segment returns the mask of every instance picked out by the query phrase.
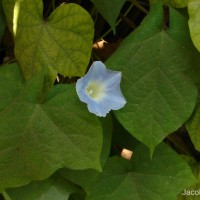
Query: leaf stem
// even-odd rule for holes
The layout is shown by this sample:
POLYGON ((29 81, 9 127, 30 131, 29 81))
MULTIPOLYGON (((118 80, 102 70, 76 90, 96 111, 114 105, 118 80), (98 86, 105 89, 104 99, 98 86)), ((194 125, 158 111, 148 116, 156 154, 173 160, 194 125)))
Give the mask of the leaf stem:
POLYGON ((52 0, 52 7, 54 11, 55 9, 55 0, 52 0))
POLYGON ((132 4, 136 6, 139 10, 146 14, 148 14, 148 12, 140 3, 139 4, 137 0, 129 0, 132 4))
MULTIPOLYGON (((109 30, 104 33, 101 37, 100 39, 99 37, 99 40, 103 38, 107 35, 112 31, 112 28, 109 29, 109 30)), ((127 10, 124 14, 123 16, 125 17, 130 11, 134 5, 132 4, 127 10)), ((120 24, 119 23, 124 19, 120 18, 116 23, 116 26, 120 24)))
POLYGON ((171 134, 167 136, 167 139, 173 143, 177 148, 185 154, 188 155, 192 155, 192 152, 190 150, 185 144, 179 136, 174 134, 171 134))

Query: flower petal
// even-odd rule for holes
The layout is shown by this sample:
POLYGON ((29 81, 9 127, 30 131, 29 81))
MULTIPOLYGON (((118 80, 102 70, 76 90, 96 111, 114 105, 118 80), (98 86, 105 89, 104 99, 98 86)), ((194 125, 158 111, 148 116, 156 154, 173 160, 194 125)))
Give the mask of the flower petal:
POLYGON ((83 78, 81 78, 77 81, 76 86, 76 91, 79 97, 79 99, 83 102, 87 103, 89 100, 89 99, 88 95, 84 92, 86 89, 87 83, 88 85, 87 78, 86 80, 83 76, 83 78))
POLYGON ((113 94, 105 95, 104 99, 99 103, 103 105, 102 106, 106 107, 106 106, 111 108, 113 110, 117 110, 123 108, 126 103, 126 101, 124 97, 119 90, 118 92, 116 91, 112 92, 116 94, 113 94))
POLYGON ((106 67, 103 63, 99 61, 95 61, 91 66, 88 72, 85 76, 85 78, 87 78, 89 80, 101 80, 103 79, 106 72, 106 67))
POLYGON ((88 107, 88 109, 90 112, 95 114, 100 117, 104 117, 110 112, 111 108, 109 107, 105 107, 94 101, 90 103, 89 103, 87 107, 88 107))
POLYGON ((108 89, 106 90, 111 90, 120 89, 121 76, 121 72, 117 72, 113 73, 107 80, 106 77, 104 81, 105 87, 108 89))

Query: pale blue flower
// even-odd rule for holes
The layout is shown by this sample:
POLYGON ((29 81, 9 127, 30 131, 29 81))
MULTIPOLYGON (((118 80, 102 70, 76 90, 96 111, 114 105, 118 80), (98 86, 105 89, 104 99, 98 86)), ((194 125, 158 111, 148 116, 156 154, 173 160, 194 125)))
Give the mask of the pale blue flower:
POLYGON ((122 76, 121 72, 109 70, 110 69, 106 69, 106 66, 100 61, 95 61, 91 66, 89 70, 86 75, 78 80, 76 84, 76 90, 79 97, 81 101, 87 103, 88 110, 92 113, 96 114, 97 116, 104 117, 112 110, 117 110, 123 108, 126 103, 126 101, 122 93, 120 88, 121 76, 122 76))

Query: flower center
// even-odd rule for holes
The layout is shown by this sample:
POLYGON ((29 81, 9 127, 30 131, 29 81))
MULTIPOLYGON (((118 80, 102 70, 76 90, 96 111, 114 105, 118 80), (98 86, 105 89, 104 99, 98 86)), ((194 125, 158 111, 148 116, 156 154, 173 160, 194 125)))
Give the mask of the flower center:
POLYGON ((92 98, 96 100, 98 100, 103 96, 104 92, 104 88, 101 82, 93 81, 94 82, 90 82, 87 87, 86 90, 87 94, 92 98))

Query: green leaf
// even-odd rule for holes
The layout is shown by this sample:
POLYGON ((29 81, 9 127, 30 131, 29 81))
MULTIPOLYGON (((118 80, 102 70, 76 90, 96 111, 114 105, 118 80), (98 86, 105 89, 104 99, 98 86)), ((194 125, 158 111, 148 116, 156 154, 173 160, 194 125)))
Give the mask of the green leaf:
POLYGON ((188 0, 166 0, 163 2, 167 5, 169 5, 176 8, 183 8, 188 6, 188 0))
POLYGON ((200 122, 199 124, 200 120, 200 105, 199 103, 193 114, 191 118, 187 121, 186 126, 187 130, 196 150, 200 151, 200 122))
POLYGON ((13 15, 14 7, 16 0, 2 0, 2 3, 6 19, 8 27, 11 32, 13 32, 13 15))
POLYGON ((188 188, 184 188, 184 189, 178 196, 178 200, 197 200, 199 199, 200 191, 200 163, 196 161, 193 157, 185 156, 182 157, 187 161, 193 172, 193 173, 197 179, 198 181, 198 183, 188 188))
POLYGON ((180 157, 167 146, 161 143, 156 149, 154 155, 152 159, 150 159, 148 149, 142 145, 140 145, 136 148, 134 152, 134 156, 131 161, 125 160, 118 157, 114 157, 109 160, 102 172, 99 176, 93 183, 87 195, 86 200, 120 200, 131 199, 154 200, 175 200, 178 193, 185 188, 196 182, 196 180, 191 172, 190 168, 188 166, 181 157, 180 157))
POLYGON ((133 150, 139 143, 139 141, 135 138, 126 130, 124 128, 113 116, 113 119, 114 127, 112 140, 113 144, 122 149, 124 148, 130 150, 134 151, 133 150))
POLYGON ((97 9, 102 16, 104 17, 111 27, 115 35, 116 29, 116 21, 120 13, 120 11, 122 7, 125 2, 125 0, 114 0, 110 1, 104 0, 91 0, 94 4, 97 9), (114 5, 114 10, 113 8, 114 5))
POLYGON ((103 132, 103 144, 101 154, 100 160, 101 162, 101 166, 103 167, 107 161, 110 153, 111 144, 112 134, 113 129, 112 118, 110 114, 108 115, 104 118, 100 118, 101 124, 102 124, 103 132))
POLYGON ((81 193, 75 193, 71 195, 69 199, 70 200, 85 200, 85 195, 81 193))
POLYGON ((15 44, 15 55, 22 69, 24 76, 28 79, 44 69, 49 72, 49 75, 55 79, 58 72, 59 73, 68 76, 84 76, 90 57, 92 47, 93 33, 93 22, 89 14, 81 7, 77 4, 62 4, 50 14, 49 18, 45 20, 43 18, 43 5, 42 0, 36 0, 32 1, 28 0, 17 0, 14 7, 14 16, 13 20, 14 22, 13 29, 15 44))
MULTIPOLYGON (((175 8, 182 8, 187 7, 188 3, 189 0, 162 0, 163 4, 174 7, 175 8)), ((150 3, 154 3, 159 1, 161 0, 150 0, 150 3)))
POLYGON ((107 66, 115 70, 122 71, 122 91, 126 97, 127 103, 123 109, 114 112, 121 124, 135 137, 150 148, 152 152, 155 146, 159 143, 170 133, 178 129, 191 115, 197 99, 197 88, 184 73, 195 65, 200 69, 200 59, 199 54, 195 49, 189 37, 187 22, 187 18, 176 10, 170 7, 170 23, 167 31, 163 26, 163 12, 161 4, 153 4, 149 14, 138 29, 128 36, 114 54, 107 60, 107 66))
POLYGON ((0 42, 3 35, 5 26, 5 21, 3 9, 2 5, 2 1, 0 0, 0 42))
MULTIPOLYGON (((92 180, 100 173, 95 170, 91 169, 83 170, 72 170, 68 169, 64 168, 66 169, 62 169, 58 172, 66 179, 69 180, 74 183, 80 186, 86 190, 92 182, 92 180)), ((101 163, 102 168, 103 167, 107 161, 109 157, 111 144, 112 130, 112 120, 110 115, 107 115, 106 118, 101 118, 101 121, 103 129, 103 143, 101 155, 100 159, 101 163)))
POLYGON ((41 92, 43 88, 44 77, 41 74, 29 80, 23 89, 10 105, 9 105, 0 112, 0 161, 1 165, 0 178, 0 192, 6 188, 21 186, 28 183, 33 180, 41 180, 48 177, 57 170, 64 167, 72 169, 81 170, 91 168, 101 170, 100 161, 100 157, 102 145, 102 129, 98 118, 88 112, 87 108, 81 103, 76 94, 74 85, 59 85, 54 87, 46 98, 42 100, 43 96, 41 92))
POLYGON ((193 42, 195 46, 198 50, 199 52, 200 50, 200 24, 199 26, 200 18, 200 11, 199 13, 200 5, 200 1, 198 0, 189 0, 188 7, 189 18, 189 22, 188 22, 189 24, 190 34, 193 42))
POLYGON ((55 175, 44 181, 35 181, 25 186, 17 188, 9 189, 4 192, 4 196, 6 200, 59 200, 65 200, 69 199, 70 194, 78 191, 77 187, 71 183, 58 176, 55 175))
POLYGON ((16 97, 22 88, 23 86, 23 81, 24 83, 20 69, 17 63, 13 63, 13 64, 4 65, 0 67, 0 107, 0 111, 5 107, 11 103, 14 97, 16 97))

